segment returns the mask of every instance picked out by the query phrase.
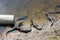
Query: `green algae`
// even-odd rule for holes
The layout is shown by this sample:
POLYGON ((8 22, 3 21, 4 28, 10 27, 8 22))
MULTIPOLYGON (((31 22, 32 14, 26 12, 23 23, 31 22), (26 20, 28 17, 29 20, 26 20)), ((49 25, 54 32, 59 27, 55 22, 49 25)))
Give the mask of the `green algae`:
POLYGON ((57 37, 50 37, 49 40, 57 40, 57 37))

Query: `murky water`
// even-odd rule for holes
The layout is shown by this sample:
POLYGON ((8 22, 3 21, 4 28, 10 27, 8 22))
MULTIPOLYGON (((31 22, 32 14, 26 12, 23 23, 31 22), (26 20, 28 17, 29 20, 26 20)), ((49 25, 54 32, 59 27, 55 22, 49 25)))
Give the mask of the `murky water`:
POLYGON ((22 15, 22 11, 24 11, 27 6, 30 2, 32 0, 0 0, 0 14, 12 14, 18 16, 22 16, 21 13, 22 15))
POLYGON ((3 31, 5 28, 5 26, 0 26, 0 32, 4 32, 3 31))
MULTIPOLYGON (((29 9, 33 7, 35 8, 35 6, 39 8, 39 7, 40 6, 40 1, 42 2, 41 5, 42 4, 45 5, 46 4, 47 7, 49 3, 50 2, 42 0, 38 0, 39 1, 35 0, 0 0, 0 14, 11 14, 15 15, 19 17, 20 16, 26 16, 26 15, 31 13, 27 12, 31 10, 29 9), (46 3, 44 4, 43 3, 43 2, 46 3)), ((45 8, 44 6, 43 9, 45 8)))

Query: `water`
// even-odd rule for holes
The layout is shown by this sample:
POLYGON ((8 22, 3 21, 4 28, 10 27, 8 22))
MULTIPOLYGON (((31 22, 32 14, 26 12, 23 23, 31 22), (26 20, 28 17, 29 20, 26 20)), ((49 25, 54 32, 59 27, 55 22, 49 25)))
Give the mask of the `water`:
POLYGON ((5 28, 5 26, 0 26, 0 32, 3 32, 5 28))

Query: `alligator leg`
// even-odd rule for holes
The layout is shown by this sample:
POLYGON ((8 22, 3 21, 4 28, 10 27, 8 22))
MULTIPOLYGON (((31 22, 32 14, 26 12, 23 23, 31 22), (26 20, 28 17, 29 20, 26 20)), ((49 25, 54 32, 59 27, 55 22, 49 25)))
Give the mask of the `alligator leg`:
POLYGON ((54 22, 53 18, 50 16, 48 15, 50 14, 45 14, 47 18, 51 23, 51 28, 54 22))
POLYGON ((38 25, 33 22, 34 21, 31 21, 31 25, 38 30, 42 30, 42 26, 41 28, 38 28, 38 25))
POLYGON ((19 23, 16 23, 14 27, 5 34, 7 34, 15 30, 19 30, 17 29, 18 27, 19 29, 20 25, 21 27, 23 22, 19 23))
POLYGON ((13 28, 9 30, 6 34, 7 34, 15 30, 16 28, 17 27, 13 27, 13 28))

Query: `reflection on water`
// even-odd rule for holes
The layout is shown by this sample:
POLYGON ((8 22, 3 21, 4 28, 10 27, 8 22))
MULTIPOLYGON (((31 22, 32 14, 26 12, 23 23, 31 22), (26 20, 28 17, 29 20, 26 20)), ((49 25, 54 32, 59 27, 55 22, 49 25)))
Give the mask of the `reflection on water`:
POLYGON ((0 32, 2 32, 5 28, 5 26, 0 26, 0 32))

